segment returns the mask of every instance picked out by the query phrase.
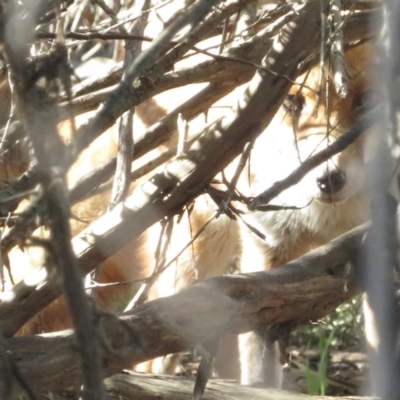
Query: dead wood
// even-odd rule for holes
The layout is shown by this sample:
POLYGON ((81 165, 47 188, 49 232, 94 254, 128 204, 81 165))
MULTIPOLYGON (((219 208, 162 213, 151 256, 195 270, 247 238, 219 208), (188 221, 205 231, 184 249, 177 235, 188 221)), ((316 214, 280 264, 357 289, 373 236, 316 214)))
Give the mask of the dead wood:
MULTIPOLYGON (((119 319, 111 315, 103 314, 98 316, 98 328, 102 336, 103 358, 105 375, 109 376, 136 363, 166 354, 192 348, 200 344, 219 339, 225 335, 245 332, 263 326, 273 324, 295 324, 318 319, 331 312, 338 304, 349 299, 357 293, 356 279, 351 266, 357 267, 357 258, 366 230, 365 225, 352 231, 324 246, 278 269, 250 274, 217 277, 203 281, 176 295, 150 302, 122 315, 119 319)), ((74 337, 71 332, 61 332, 56 334, 6 339, 5 343, 21 371, 37 391, 60 390, 77 385, 80 381, 80 365, 74 337)))
MULTIPOLYGON (((114 375, 114 376, 105 380, 106 392, 106 398, 109 400, 128 400, 132 399, 143 400, 152 400, 156 398, 159 400, 190 400, 194 397, 192 393, 194 381, 186 378, 179 378, 167 376, 157 376, 146 374, 129 373, 127 372, 114 375)), ((210 380, 207 388, 202 398, 205 400, 224 400, 241 399, 264 400, 309 400, 312 398, 308 395, 288 392, 280 390, 242 386, 233 382, 218 380, 210 380)), ((311 396, 315 400, 372 400, 372 398, 362 397, 347 397, 311 396)), ((60 396, 56 394, 52 396, 54 400, 64 400, 68 396, 60 396)))

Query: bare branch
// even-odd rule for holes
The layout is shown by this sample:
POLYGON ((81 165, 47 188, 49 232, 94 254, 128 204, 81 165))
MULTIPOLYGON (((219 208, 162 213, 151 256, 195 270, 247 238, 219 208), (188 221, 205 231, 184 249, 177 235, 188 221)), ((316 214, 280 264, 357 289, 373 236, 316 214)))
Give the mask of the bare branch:
MULTIPOLYGON (((181 351, 203 343, 217 340, 226 334, 241 333, 266 325, 305 322, 318 319, 330 312, 339 304, 355 295, 357 291, 355 275, 349 272, 349 263, 357 268, 357 256, 365 234, 365 227, 360 227, 326 245, 278 269, 249 274, 217 277, 203 281, 176 295, 146 303, 121 316, 119 321, 110 315, 103 315, 98 322, 104 339, 103 346, 107 377, 136 363, 172 352, 181 351)), ((79 378, 80 370, 73 337, 65 332, 45 337, 25 337, 6 339, 7 346, 23 371, 35 387, 43 391, 75 385, 79 378)))
MULTIPOLYGON (((111 116, 115 118, 119 116, 124 111, 130 108, 125 106, 121 109, 121 105, 127 102, 130 92, 135 90, 132 85, 133 81, 149 70, 156 62, 157 58, 173 37, 177 33, 184 27, 189 24, 197 25, 195 24, 202 20, 216 2, 216 0, 201 0, 188 9, 166 28, 152 44, 147 50, 141 53, 128 69, 124 78, 118 87, 109 97, 106 103, 93 120, 93 125, 100 124, 108 120, 111 116)), ((87 147, 95 138, 96 129, 91 132, 88 128, 84 135, 79 135, 79 140, 75 144, 71 155, 74 160, 82 149, 87 147)))
MULTIPOLYGON (((141 137, 136 140, 134 146, 135 154, 135 158, 138 159, 149 151, 156 148, 171 138, 177 127, 177 118, 180 113, 185 120, 191 120, 207 110, 213 103, 224 96, 232 90, 236 84, 244 83, 250 76, 247 74, 241 74, 239 81, 233 81, 221 83, 212 83, 189 100, 177 108, 148 129, 141 137)), ((71 190, 70 197, 72 202, 76 202, 92 190, 108 180, 114 174, 116 163, 116 158, 112 157, 101 165, 95 170, 83 177, 71 190)))
MULTIPOLYGON (((77 342, 81 358, 83 374, 83 398, 89 400, 104 400, 104 389, 102 381, 102 368, 98 334, 94 327, 92 313, 79 272, 76 258, 71 245, 71 235, 69 223, 69 205, 66 188, 64 162, 64 145, 57 131, 54 101, 51 96, 53 80, 58 78, 64 83, 68 81, 67 62, 67 53, 65 47, 56 43, 54 49, 41 59, 29 61, 23 50, 29 42, 23 43, 15 42, 11 33, 16 30, 17 14, 11 7, 7 10, 8 30, 3 42, 5 55, 9 63, 20 116, 29 134, 35 157, 42 191, 41 196, 48 212, 51 235, 51 256, 55 260, 56 271, 62 279, 62 284, 77 334, 77 342), (46 83, 40 84, 41 77, 46 83)), ((33 19, 36 11, 34 6, 28 13, 28 18, 33 19)), ((29 40, 29 27, 26 36, 23 40, 29 40)))

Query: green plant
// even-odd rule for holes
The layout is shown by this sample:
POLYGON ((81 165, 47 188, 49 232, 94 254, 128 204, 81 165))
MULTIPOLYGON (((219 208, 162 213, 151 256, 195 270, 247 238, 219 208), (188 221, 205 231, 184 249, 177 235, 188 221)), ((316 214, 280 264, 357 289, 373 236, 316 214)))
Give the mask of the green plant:
POLYGON ((356 297, 341 305, 331 314, 316 323, 302 326, 293 331, 290 340, 290 344, 299 347, 306 347, 312 349, 318 348, 322 331, 326 337, 330 337, 331 332, 335 331, 331 345, 337 349, 359 349, 363 348, 364 335, 363 330, 363 319, 361 311, 361 295, 356 297))
POLYGON ((316 372, 311 368, 309 358, 307 361, 305 371, 307 390, 310 395, 318 395, 325 396, 328 380, 328 374, 327 376, 328 369, 329 353, 329 349, 332 344, 334 340, 335 334, 335 328, 331 331, 328 337, 325 335, 325 331, 322 329, 320 329, 318 349, 319 349, 319 357, 320 355, 318 366, 316 372))

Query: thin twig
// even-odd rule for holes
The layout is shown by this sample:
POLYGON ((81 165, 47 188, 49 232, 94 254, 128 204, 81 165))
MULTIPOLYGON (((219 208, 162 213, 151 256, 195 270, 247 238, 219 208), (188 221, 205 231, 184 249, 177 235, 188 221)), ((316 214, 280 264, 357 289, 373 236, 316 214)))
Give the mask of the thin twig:
POLYGON ((118 127, 119 131, 118 144, 118 151, 116 163, 116 170, 110 200, 109 207, 110 209, 127 197, 130 181, 130 176, 134 145, 133 144, 133 122, 134 110, 129 110, 120 117, 118 127))
POLYGON ((348 92, 347 85, 348 77, 345 64, 343 38, 343 30, 341 14, 341 0, 330 0, 332 23, 331 21, 332 42, 330 50, 330 57, 332 68, 334 88, 340 98, 345 98, 348 92))
MULTIPOLYGON (((5 291, 5 286, 4 267, 4 263, 3 261, 4 257, 3 255, 1 245, 0 247, 0 274, 1 286, 1 291, 5 291)), ((0 232, 0 244, 7 225, 9 220, 11 216, 11 213, 9 213, 4 223, 3 229, 0 232)), ((9 271, 10 280, 13 285, 15 284, 13 280, 13 279, 9 265, 7 265, 8 273, 9 271)))
POLYGON ((166 263, 155 269, 153 273, 150 277, 146 279, 145 286, 141 292, 140 291, 140 296, 135 296, 131 303, 126 307, 125 312, 131 309, 135 306, 142 303, 144 298, 146 298, 148 292, 151 287, 156 281, 160 275, 176 261, 184 252, 188 248, 193 244, 204 231, 209 224, 215 219, 218 214, 217 211, 214 215, 209 218, 195 234, 190 241, 185 244, 178 253, 174 256, 166 263))

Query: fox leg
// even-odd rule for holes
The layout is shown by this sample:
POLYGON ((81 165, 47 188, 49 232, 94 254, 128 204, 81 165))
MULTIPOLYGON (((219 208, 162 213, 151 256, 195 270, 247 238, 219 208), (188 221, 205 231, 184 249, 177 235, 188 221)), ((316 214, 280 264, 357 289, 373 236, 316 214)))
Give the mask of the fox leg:
MULTIPOLYGON (((254 331, 245 334, 239 335, 239 340, 240 380, 241 384, 277 388, 281 387, 282 381, 282 367, 280 363, 280 352, 278 344, 276 341, 276 335, 271 335, 269 327, 263 327, 254 331)), ((242 249, 239 266, 241 272, 245 273, 265 270, 271 268, 270 256, 264 243, 262 243, 249 232, 247 228, 243 228, 241 233, 242 249)))
POLYGON ((241 372, 241 384, 248 385, 276 388, 280 388, 282 384, 282 367, 280 363, 280 354, 277 342, 273 342, 269 337, 267 328, 261 329, 241 335, 239 337, 240 360, 241 372))

